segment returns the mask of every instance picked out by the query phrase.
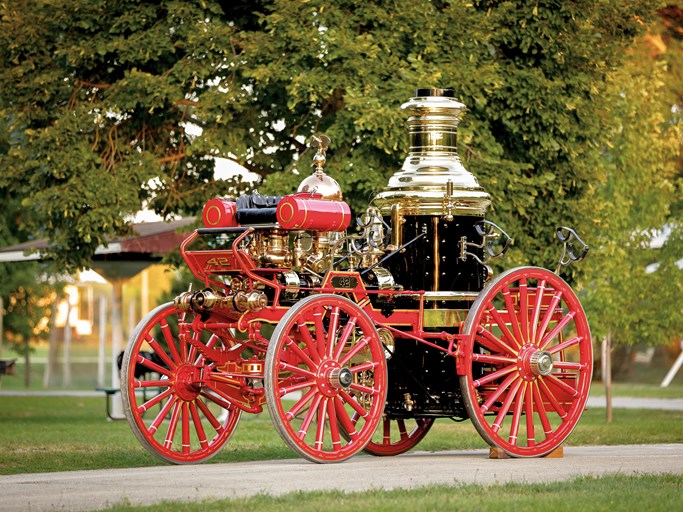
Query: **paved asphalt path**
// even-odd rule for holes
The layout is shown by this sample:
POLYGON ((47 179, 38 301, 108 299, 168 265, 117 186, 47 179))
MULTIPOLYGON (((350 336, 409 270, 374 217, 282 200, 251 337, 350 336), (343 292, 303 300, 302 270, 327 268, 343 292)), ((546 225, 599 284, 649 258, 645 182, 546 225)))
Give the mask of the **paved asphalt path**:
POLYGON ((68 510, 73 511, 93 511, 125 501, 131 504, 149 504, 167 500, 190 500, 243 497, 261 493, 276 495, 297 491, 327 490, 358 491, 374 489, 411 488, 432 484, 530 482, 547 482, 568 479, 582 475, 669 473, 683 474, 683 444, 661 445, 596 446, 564 447, 564 458, 488 460, 488 450, 477 450, 434 452, 417 452, 386 458, 357 456, 341 464, 318 465, 299 459, 188 466, 173 466, 0 476, 0 512, 68 510))

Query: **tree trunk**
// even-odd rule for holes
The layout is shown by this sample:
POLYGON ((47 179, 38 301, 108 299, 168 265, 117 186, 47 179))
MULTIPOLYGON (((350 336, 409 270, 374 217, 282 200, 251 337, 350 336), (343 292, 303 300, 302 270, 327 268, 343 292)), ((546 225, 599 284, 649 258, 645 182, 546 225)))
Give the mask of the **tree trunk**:
POLYGON ((57 351, 57 330, 56 321, 58 304, 62 297, 58 295, 52 305, 51 322, 51 326, 50 330, 47 363, 45 369, 43 384, 44 388, 50 388, 53 384, 56 363, 57 351))

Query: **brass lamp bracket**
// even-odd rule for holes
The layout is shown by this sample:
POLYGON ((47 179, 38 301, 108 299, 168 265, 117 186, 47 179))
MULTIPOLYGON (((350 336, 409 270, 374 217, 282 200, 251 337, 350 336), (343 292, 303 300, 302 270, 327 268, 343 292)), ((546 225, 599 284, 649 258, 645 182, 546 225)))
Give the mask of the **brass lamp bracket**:
POLYGON ((478 244, 472 242, 468 242, 466 236, 460 237, 460 253, 459 260, 466 261, 468 256, 473 258, 482 265, 486 265, 493 259, 503 256, 508 249, 515 241, 501 228, 492 222, 485 220, 475 223, 475 228, 477 232, 482 238, 482 242, 478 244), (479 256, 467 250, 469 247, 482 249, 486 248, 487 257, 482 260, 479 256))

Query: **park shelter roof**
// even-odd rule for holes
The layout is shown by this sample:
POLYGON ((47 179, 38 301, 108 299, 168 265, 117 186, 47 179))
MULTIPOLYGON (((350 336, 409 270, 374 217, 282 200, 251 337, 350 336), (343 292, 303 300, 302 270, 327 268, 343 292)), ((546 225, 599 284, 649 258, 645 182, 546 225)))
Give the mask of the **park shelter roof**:
MULTIPOLYGON (((113 239, 107 245, 98 247, 94 256, 94 260, 105 261, 130 260, 157 261, 165 254, 177 248, 191 230, 191 226, 195 220, 194 216, 168 222, 151 222, 137 223, 133 225, 134 235, 113 239)), ((22 243, 8 247, 0 248, 0 262, 23 261, 40 259, 40 250, 48 247, 50 241, 46 239, 22 243)))

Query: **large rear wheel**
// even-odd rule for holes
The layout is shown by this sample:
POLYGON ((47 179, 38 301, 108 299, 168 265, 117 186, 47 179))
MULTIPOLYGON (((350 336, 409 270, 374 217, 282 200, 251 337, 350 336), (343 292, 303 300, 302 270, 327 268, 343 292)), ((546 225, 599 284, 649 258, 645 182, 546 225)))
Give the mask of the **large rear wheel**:
POLYGON ((550 271, 534 267, 522 267, 507 271, 493 280, 474 302, 463 328, 464 339, 460 352, 462 356, 458 364, 463 399, 469 416, 477 430, 490 445, 499 447, 513 457, 543 456, 560 446, 574 429, 584 409, 589 391, 593 364, 591 338, 586 316, 575 294, 565 281, 550 271))
POLYGON ((413 448, 424 438, 431 428, 434 422, 434 418, 389 418, 385 416, 382 421, 380 426, 369 443, 364 448, 364 452, 377 456, 391 456, 403 453, 413 448))

